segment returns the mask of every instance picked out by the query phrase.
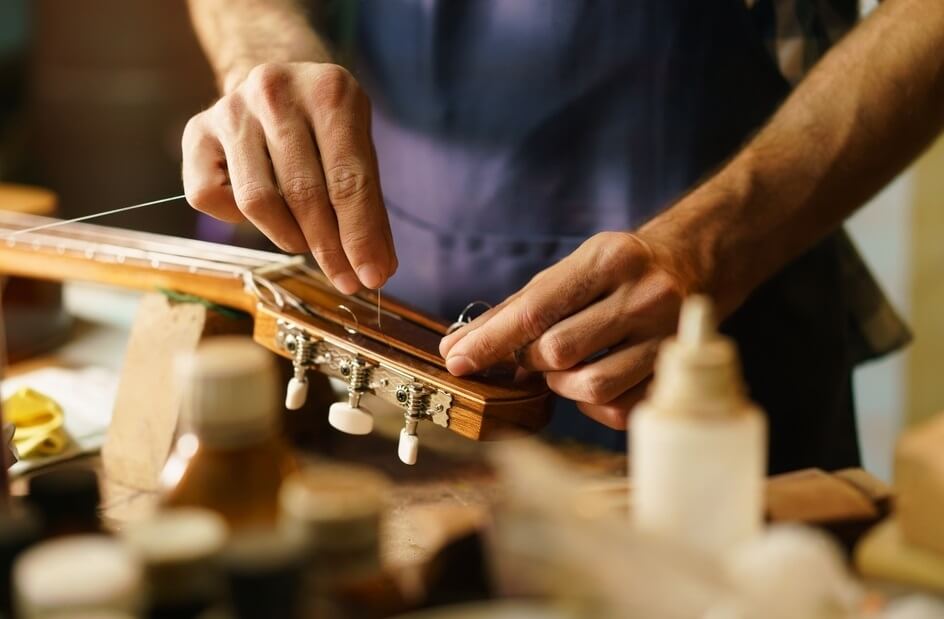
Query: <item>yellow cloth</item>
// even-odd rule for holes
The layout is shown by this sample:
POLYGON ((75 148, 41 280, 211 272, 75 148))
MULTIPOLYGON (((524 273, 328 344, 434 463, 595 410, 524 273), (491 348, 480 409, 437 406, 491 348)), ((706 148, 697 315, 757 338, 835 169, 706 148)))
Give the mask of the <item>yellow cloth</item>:
POLYGON ((13 441, 22 459, 35 456, 51 456, 62 452, 70 442, 64 430, 64 416, 61 406, 53 399, 28 387, 20 389, 2 403, 5 420, 16 427, 13 441))

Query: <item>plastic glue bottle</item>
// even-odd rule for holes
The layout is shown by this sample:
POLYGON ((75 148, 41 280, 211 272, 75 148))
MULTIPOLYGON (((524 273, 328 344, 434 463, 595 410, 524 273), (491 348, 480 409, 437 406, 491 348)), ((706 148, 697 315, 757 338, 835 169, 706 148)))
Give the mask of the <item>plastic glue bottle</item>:
POLYGON ((766 421, 761 411, 746 396, 736 347, 730 339, 718 333, 710 300, 696 295, 685 300, 681 310, 678 336, 663 343, 656 364, 653 384, 647 399, 639 404, 630 416, 630 473, 632 481, 632 515, 637 529, 670 538, 716 556, 759 534, 763 521, 763 485, 766 469, 766 421))

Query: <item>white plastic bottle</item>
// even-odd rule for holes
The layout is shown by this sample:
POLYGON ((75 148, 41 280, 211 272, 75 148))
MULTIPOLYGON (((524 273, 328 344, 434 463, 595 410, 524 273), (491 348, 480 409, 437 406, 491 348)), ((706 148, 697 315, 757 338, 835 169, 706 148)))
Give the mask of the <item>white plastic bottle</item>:
POLYGON ((736 348, 732 341, 718 333, 709 299, 698 296, 685 299, 681 312, 678 336, 664 342, 656 363, 654 381, 648 399, 639 404, 630 417, 630 473, 632 481, 632 512, 635 525, 641 530, 668 537, 716 556, 753 537, 761 530, 763 511, 763 485, 766 469, 766 421, 760 410, 747 399, 736 348))

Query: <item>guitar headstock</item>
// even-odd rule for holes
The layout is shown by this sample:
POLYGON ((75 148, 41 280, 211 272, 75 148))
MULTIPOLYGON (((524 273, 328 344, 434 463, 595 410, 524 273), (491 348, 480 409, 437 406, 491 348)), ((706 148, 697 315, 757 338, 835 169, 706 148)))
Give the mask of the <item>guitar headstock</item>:
POLYGON ((515 372, 500 369, 478 377, 453 377, 445 368, 437 344, 448 326, 386 297, 379 315, 372 296, 345 297, 325 283, 318 284, 289 277, 277 282, 315 311, 307 314, 291 309, 260 305, 256 312, 255 341, 292 361, 295 373, 287 388, 286 406, 292 410, 304 404, 307 371, 316 371, 341 380, 348 385, 348 400, 332 405, 328 421, 339 430, 353 434, 368 434, 373 426, 371 413, 364 408, 363 395, 370 394, 402 410, 405 424, 400 434, 399 456, 407 464, 415 463, 420 423, 430 422, 475 440, 490 440, 505 434, 536 431, 548 421, 549 392, 540 374, 516 379, 515 372))

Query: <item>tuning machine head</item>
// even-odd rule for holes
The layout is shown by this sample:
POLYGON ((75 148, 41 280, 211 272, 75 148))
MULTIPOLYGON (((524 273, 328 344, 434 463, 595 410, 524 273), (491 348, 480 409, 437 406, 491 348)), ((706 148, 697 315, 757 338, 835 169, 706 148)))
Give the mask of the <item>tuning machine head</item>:
POLYGON ((338 430, 349 434, 360 435, 369 434, 373 428, 373 415, 362 406, 360 401, 362 394, 368 390, 368 385, 370 366, 360 358, 356 357, 341 363, 339 370, 341 374, 348 382, 348 402, 336 402, 330 407, 328 420, 330 425, 338 430))
POLYGON ((279 344, 292 355, 293 376, 289 381, 286 392, 285 407, 290 410, 299 409, 306 403, 309 385, 306 374, 308 370, 316 365, 314 340, 307 334, 298 330, 288 330, 279 334, 279 344))

